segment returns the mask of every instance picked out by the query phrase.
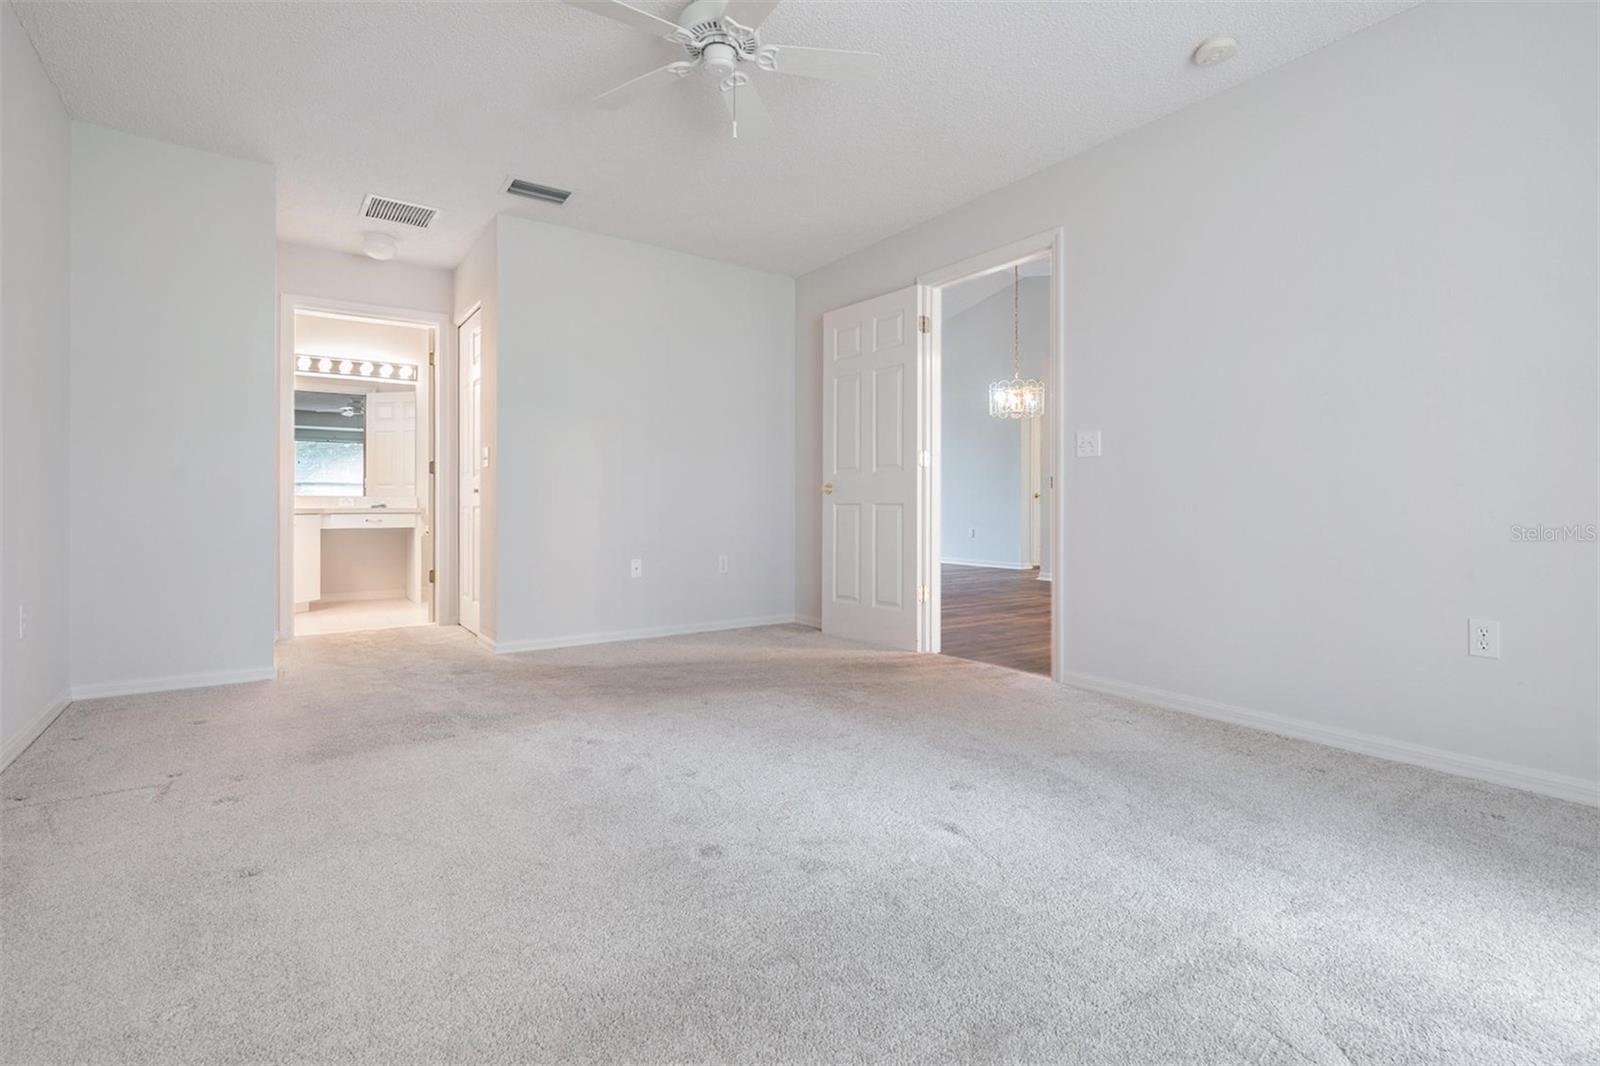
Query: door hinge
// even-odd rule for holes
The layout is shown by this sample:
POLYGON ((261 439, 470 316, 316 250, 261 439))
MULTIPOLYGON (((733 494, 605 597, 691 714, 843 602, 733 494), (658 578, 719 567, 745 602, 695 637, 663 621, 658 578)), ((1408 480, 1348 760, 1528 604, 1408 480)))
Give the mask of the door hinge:
POLYGON ((929 316, 925 315, 919 315, 918 320, 918 331, 923 334, 927 334, 931 333, 931 325, 929 316))
POLYGON ((431 342, 428 357, 428 365, 431 367, 435 366, 435 357, 436 355, 434 346, 431 342))
POLYGON ((928 602, 930 592, 928 584, 918 584, 916 596, 919 604, 928 602))
POLYGON ((431 568, 428 572, 428 583, 432 584, 436 583, 436 570, 431 568))
POLYGON ((436 460, 429 460, 428 465, 428 473, 432 475, 436 474, 436 460))
POLYGON ((918 458, 918 462, 921 467, 926 468, 931 467, 931 451, 924 449, 919 452, 918 458))

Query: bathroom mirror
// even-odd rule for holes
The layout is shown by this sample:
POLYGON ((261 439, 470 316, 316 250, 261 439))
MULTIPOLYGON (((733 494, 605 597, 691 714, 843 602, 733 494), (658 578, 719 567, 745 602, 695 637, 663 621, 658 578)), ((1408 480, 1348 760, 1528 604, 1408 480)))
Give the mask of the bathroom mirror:
POLYGON ((380 500, 415 500, 417 493, 417 399, 415 387, 409 383, 377 383, 358 391, 330 382, 327 388, 296 388, 294 395, 294 495, 310 497, 372 498, 380 500))

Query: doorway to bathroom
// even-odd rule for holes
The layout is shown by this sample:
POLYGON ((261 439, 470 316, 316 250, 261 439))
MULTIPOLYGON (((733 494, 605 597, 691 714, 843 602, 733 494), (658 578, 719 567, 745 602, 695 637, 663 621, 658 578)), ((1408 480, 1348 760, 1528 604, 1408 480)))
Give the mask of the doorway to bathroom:
POLYGON ((430 315, 384 314, 371 310, 285 299, 284 318, 286 377, 282 439, 286 533, 281 559, 280 635, 300 637, 434 624, 455 619, 442 617, 439 587, 438 368, 443 324, 430 315))

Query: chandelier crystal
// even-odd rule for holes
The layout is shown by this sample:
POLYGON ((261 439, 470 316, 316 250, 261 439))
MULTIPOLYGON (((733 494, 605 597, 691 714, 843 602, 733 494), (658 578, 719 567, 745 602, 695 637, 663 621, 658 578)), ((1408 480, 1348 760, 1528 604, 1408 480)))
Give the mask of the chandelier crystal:
POLYGON ((1013 379, 994 382, 989 387, 989 412, 993 417, 1010 419, 1035 418, 1043 412, 1044 385, 1036 380, 1022 380, 1020 370, 1020 315, 1019 306, 1020 284, 1020 266, 1013 268, 1014 277, 1013 294, 1013 379))

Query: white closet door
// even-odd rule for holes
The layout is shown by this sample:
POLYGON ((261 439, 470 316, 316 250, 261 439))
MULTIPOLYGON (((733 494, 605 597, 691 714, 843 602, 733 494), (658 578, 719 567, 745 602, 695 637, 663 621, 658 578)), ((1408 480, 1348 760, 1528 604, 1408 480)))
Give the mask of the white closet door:
POLYGON ((482 393, 482 313, 473 313, 459 328, 458 338, 459 368, 459 519, 458 532, 459 554, 460 625, 475 634, 481 633, 481 581, 482 393))

